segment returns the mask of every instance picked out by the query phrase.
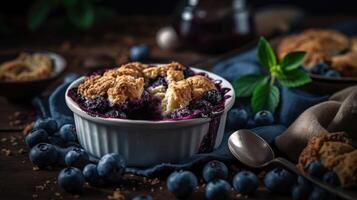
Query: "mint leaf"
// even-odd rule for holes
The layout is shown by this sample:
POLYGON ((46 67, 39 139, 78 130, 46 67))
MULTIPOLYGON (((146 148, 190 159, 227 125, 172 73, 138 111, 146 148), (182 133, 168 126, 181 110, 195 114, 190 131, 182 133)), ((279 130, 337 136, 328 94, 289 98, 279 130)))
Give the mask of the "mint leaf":
POLYGON ((267 83, 268 79, 268 78, 263 75, 245 75, 247 76, 243 76, 237 79, 233 82, 233 86, 236 94, 238 97, 247 97, 252 95, 254 90, 259 84, 263 84, 267 83))
POLYGON ((311 79, 306 72, 305 72, 301 69, 293 69, 295 70, 287 71, 283 71, 283 73, 282 74, 278 74, 277 79, 281 85, 288 87, 298 87, 306 84, 312 81, 311 80, 311 79))
POLYGON ((27 24, 29 29, 32 31, 36 30, 46 19, 48 16, 52 8, 52 1, 46 0, 37 0, 30 9, 29 13, 28 22, 27 24))
POLYGON ((288 71, 296 69, 301 65, 303 61, 305 56, 305 52, 299 51, 295 52, 291 52, 284 56, 280 63, 280 65, 284 70, 288 71))
POLYGON ((261 37, 258 44, 258 50, 257 54, 260 64, 268 69, 269 69, 276 65, 277 63, 276 58, 274 52, 272 48, 268 42, 264 37, 261 37))
POLYGON ((75 6, 69 8, 68 11, 68 16, 71 22, 78 27, 83 29, 87 29, 88 28, 93 24, 94 20, 94 10, 90 2, 83 0, 77 2, 75 5, 75 6))
POLYGON ((254 113, 255 113, 261 110, 266 109, 274 113, 274 112, 278 105, 280 97, 280 93, 278 88, 275 86, 268 83, 264 84, 262 84, 257 86, 254 91, 253 94, 251 101, 251 105, 254 113))

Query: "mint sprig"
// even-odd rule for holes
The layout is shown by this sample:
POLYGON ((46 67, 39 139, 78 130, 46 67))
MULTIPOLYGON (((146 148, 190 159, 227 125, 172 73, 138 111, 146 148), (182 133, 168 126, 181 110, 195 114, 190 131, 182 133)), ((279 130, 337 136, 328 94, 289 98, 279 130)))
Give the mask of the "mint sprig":
POLYGON ((304 59, 305 53, 300 51, 291 52, 286 55, 278 62, 272 47, 265 38, 261 37, 258 44, 257 56, 261 65, 269 71, 269 75, 248 75, 240 77, 233 82, 234 89, 238 97, 247 97, 252 96, 251 101, 251 105, 254 112, 257 112, 263 109, 266 109, 274 113, 279 103, 280 97, 280 93, 277 84, 288 87, 299 87, 312 81, 310 78, 300 67, 304 59))

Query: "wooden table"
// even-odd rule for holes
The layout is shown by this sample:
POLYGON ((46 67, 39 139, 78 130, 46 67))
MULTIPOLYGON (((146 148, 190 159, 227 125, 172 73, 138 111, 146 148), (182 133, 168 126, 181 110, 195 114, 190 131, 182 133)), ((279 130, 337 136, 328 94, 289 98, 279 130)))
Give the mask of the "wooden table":
MULTIPOLYGON (((22 130, 26 124, 34 120, 34 110, 30 104, 26 103, 19 104, 8 101, 4 98, 0 98, 0 195, 0 199, 93 199, 129 199, 138 194, 150 194, 156 199, 175 199, 173 195, 166 190, 165 176, 155 179, 151 179, 129 175, 125 176, 121 185, 104 188, 93 188, 87 185, 83 196, 73 196, 66 193, 56 184, 56 179, 60 169, 42 170, 37 170, 28 159, 28 149, 24 143, 24 135, 22 130)), ((72 72, 83 73, 93 70, 95 66, 110 63, 120 63, 127 62, 127 54, 129 46, 139 43, 146 43, 152 46, 152 54, 150 62, 165 62, 173 59, 186 64, 197 63, 204 60, 210 60, 212 56, 189 51, 171 52, 162 51, 155 46, 155 31, 169 21, 164 17, 118 17, 109 27, 105 24, 97 27, 92 31, 73 35, 52 30, 51 27, 45 27, 37 33, 32 33, 23 38, 20 34, 1 39, 0 54, 11 52, 19 52, 27 49, 34 50, 48 50, 57 52, 63 55, 68 61, 68 67, 65 73, 72 72)), ((286 197, 273 196, 261 186, 256 195, 248 199, 286 199, 286 197)), ((190 199, 203 199, 204 184, 201 179, 199 188, 190 199)), ((237 162, 230 165, 231 176, 241 168, 237 162)), ((46 94, 61 82, 61 78, 47 88, 46 94)), ((238 193, 232 190, 232 197, 239 199, 238 193)), ((201 169, 197 169, 196 174, 200 176, 201 169)))

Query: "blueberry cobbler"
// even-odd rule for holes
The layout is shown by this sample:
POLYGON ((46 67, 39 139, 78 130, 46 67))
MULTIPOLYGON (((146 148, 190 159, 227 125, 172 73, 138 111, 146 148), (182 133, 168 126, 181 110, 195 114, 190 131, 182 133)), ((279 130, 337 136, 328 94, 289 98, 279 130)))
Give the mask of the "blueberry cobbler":
POLYGON ((135 62, 122 65, 121 67, 107 70, 103 73, 87 76, 84 81, 76 88, 71 89, 68 94, 80 107, 90 115, 109 118, 133 119, 142 120, 177 120, 204 117, 211 117, 214 113, 218 113, 224 109, 224 103, 227 96, 228 89, 220 87, 220 82, 213 80, 204 73, 196 73, 189 68, 182 65, 176 62, 166 64, 150 65, 135 62))

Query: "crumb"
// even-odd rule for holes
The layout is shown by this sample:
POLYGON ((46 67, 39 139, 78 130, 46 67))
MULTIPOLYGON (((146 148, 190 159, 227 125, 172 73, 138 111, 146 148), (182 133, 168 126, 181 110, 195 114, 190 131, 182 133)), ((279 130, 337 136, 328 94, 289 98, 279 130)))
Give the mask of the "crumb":
POLYGON ((109 195, 107 198, 110 200, 125 200, 125 196, 123 195, 119 189, 118 187, 113 193, 113 195, 109 195))
POLYGON ((39 167, 37 166, 33 166, 32 170, 34 171, 38 171, 39 169, 39 167))
POLYGON ((24 127, 23 132, 22 130, 23 135, 27 135, 33 128, 34 126, 34 122, 32 122, 28 124, 24 127))

